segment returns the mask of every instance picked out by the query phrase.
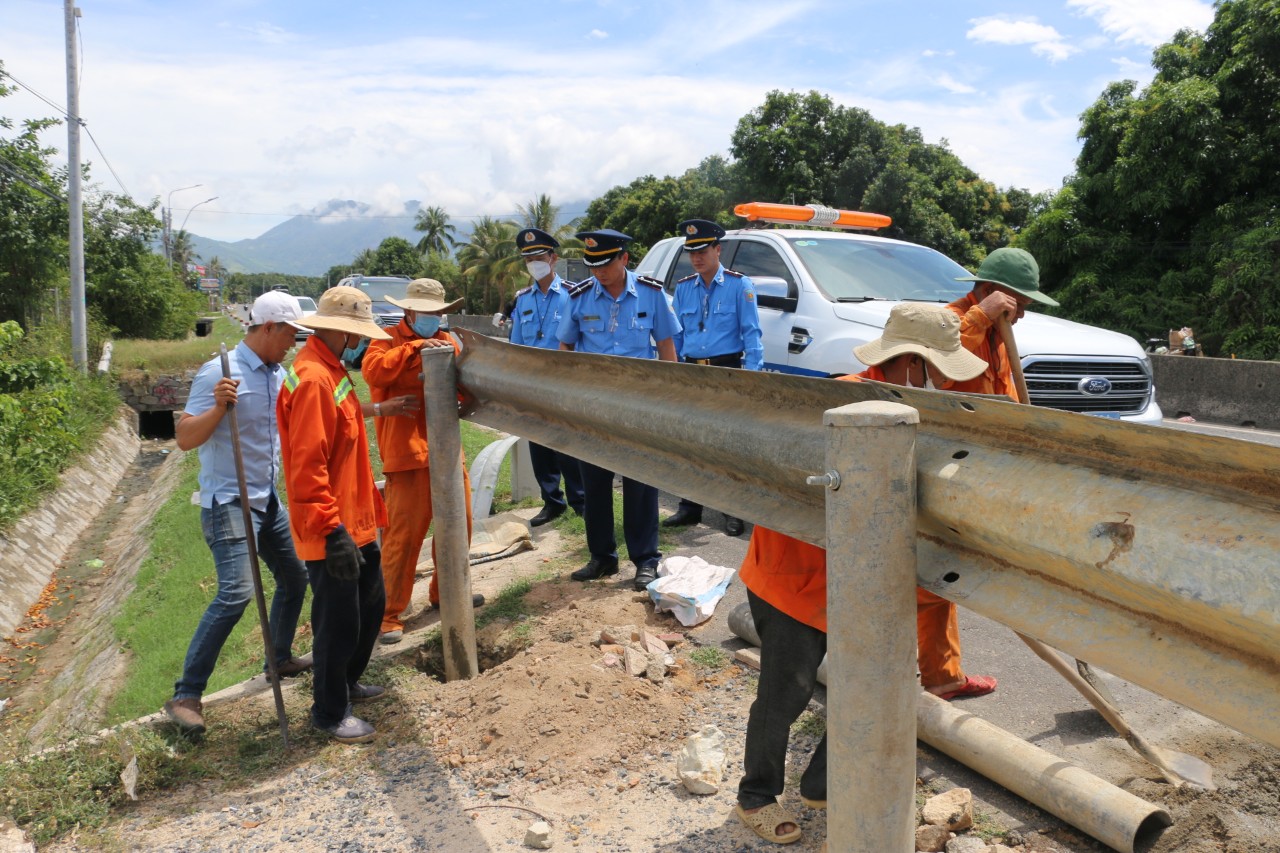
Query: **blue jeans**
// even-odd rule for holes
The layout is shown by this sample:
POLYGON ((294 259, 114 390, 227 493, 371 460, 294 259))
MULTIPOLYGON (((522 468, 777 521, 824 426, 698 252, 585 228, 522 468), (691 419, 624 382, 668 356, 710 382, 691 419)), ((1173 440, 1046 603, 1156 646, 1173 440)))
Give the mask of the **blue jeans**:
MULTIPOLYGON (((254 596, 248 547, 240 501, 236 500, 201 510, 201 521, 205 539, 213 555, 218 581, 217 594, 204 613, 189 646, 180 680, 175 683, 174 699, 201 698, 224 644, 254 596)), ((276 587, 269 615, 272 640, 277 664, 286 661, 292 656, 292 645, 308 584, 306 568, 294 550, 287 515, 273 491, 265 511, 255 510, 251 513, 256 534, 257 554, 274 575, 276 587)))

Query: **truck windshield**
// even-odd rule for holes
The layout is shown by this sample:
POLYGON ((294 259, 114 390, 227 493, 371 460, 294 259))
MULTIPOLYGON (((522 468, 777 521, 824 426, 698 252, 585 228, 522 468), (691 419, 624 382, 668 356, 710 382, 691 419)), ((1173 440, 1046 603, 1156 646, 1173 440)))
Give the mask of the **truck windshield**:
POLYGON ((365 279, 357 286, 375 302, 385 302, 387 295, 399 300, 404 299, 409 281, 404 279, 372 280, 365 279))
POLYGON ((812 236, 787 238, 812 278, 832 301, 859 301, 873 299, 952 302, 971 290, 972 283, 956 281, 956 277, 968 275, 968 271, 942 254, 926 247, 850 238, 834 234, 830 239, 812 236))

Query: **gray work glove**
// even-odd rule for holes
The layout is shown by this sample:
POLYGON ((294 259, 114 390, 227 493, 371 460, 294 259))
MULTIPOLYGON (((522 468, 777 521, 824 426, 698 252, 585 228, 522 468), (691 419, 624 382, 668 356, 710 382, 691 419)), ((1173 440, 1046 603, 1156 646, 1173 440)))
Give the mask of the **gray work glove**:
POLYGON ((342 524, 326 535, 325 554, 325 569, 334 579, 342 581, 353 581, 357 580, 364 565, 364 559, 355 543, 342 524))

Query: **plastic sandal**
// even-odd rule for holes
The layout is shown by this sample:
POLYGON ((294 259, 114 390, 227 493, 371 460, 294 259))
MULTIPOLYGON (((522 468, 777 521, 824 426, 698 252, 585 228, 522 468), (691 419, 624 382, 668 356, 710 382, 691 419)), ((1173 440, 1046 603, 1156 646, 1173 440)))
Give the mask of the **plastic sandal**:
POLYGON ((753 813, 747 813, 740 804, 735 806, 735 812, 744 824, 765 840, 779 844, 789 844, 801 839, 802 833, 797 820, 790 816, 777 802, 766 805, 753 813), (783 835, 777 834, 776 828, 786 822, 798 827, 791 832, 783 835))
POLYGON ((997 686, 996 678, 989 676, 966 676, 965 684, 960 688, 940 695, 939 698, 946 700, 957 698, 968 698, 982 696, 994 692, 997 686))

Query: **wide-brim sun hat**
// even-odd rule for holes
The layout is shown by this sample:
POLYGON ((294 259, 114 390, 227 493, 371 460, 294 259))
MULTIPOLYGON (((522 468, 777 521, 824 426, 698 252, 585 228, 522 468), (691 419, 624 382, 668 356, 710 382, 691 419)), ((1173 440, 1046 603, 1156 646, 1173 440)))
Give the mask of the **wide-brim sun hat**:
POLYGON ((323 292, 318 300, 316 312, 299 321, 300 325, 316 330, 336 330, 380 340, 387 340, 391 338, 375 321, 372 309, 372 301, 369 296, 355 287, 347 286, 336 286, 323 292))
POLYGON ((1005 247, 996 250, 987 256, 973 275, 957 277, 956 281, 985 281, 997 284, 1019 293, 1043 304, 1055 307, 1059 305, 1057 301, 1040 291, 1039 272, 1038 264, 1030 253, 1022 249, 1005 247))
POLYGON ((912 353, 922 356, 952 381, 963 381, 975 378, 986 370, 987 362, 962 347, 960 335, 960 317, 945 306, 928 303, 904 302, 893 307, 880 338, 854 348, 854 355, 862 363, 871 366, 881 364, 903 354, 912 353))
POLYGON ((384 298, 387 302, 403 309, 423 313, 449 313, 460 307, 465 302, 464 298, 447 301, 444 285, 435 279, 423 278, 413 280, 408 284, 405 297, 399 301, 389 296, 384 298))

